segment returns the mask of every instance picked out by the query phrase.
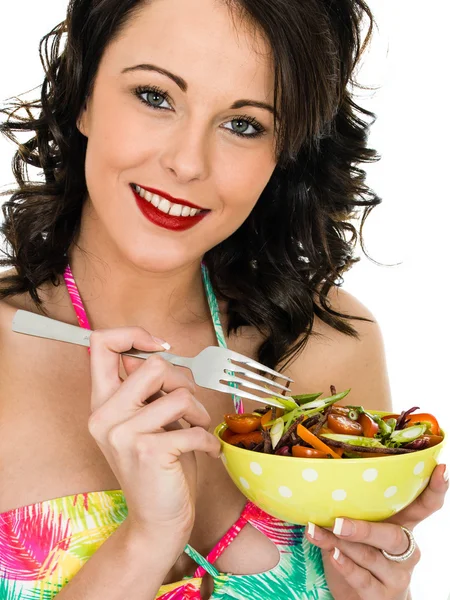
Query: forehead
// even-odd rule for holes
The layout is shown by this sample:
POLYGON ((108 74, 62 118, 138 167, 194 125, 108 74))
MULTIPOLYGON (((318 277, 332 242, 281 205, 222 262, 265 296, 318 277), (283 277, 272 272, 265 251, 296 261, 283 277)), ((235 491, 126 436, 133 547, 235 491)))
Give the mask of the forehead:
POLYGON ((194 88, 209 88, 218 92, 232 91, 234 96, 245 92, 253 94, 254 99, 263 101, 273 98, 273 67, 270 47, 260 32, 248 23, 233 15, 224 3, 217 0, 154 0, 144 3, 128 22, 118 37, 107 48, 100 67, 115 76, 124 68, 147 62, 160 66, 182 77, 188 84, 188 94, 194 88))

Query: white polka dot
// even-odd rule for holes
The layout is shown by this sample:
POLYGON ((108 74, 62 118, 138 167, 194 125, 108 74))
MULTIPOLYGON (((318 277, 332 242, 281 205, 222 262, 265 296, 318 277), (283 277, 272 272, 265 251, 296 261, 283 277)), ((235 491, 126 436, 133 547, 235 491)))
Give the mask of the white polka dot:
POLYGON ((319 476, 316 470, 310 468, 302 470, 302 474, 303 478, 307 481, 312 482, 317 480, 319 476))
POLYGON ((347 492, 345 490, 341 489, 337 489, 332 492, 332 498, 336 501, 341 501, 345 500, 347 496, 347 492))
POLYGON ((365 482, 371 482, 373 481, 377 478, 378 474, 378 470, 374 468, 369 468, 364 471, 362 476, 365 482))
POLYGON ((388 488, 387 488, 385 492, 384 493, 384 497, 389 498, 393 496, 397 493, 397 488, 396 486, 392 486, 388 488))
POLYGON ((242 486, 246 489, 249 489, 250 487, 250 485, 246 479, 242 477, 240 477, 240 481, 242 486))
POLYGON ((225 466, 227 463, 227 459, 223 452, 220 455, 220 459, 221 457, 222 461, 224 464, 225 466))
POLYGON ((425 466, 425 462, 421 461, 414 467, 414 471, 413 471, 415 475, 419 475, 423 470, 425 466))
POLYGON ((285 486, 280 486, 278 492, 279 490, 280 495, 286 498, 290 498, 293 494, 292 490, 289 488, 285 486))
POLYGON ((260 464, 256 462, 252 462, 250 465, 250 468, 252 472, 256 475, 261 475, 263 471, 263 470, 260 464))

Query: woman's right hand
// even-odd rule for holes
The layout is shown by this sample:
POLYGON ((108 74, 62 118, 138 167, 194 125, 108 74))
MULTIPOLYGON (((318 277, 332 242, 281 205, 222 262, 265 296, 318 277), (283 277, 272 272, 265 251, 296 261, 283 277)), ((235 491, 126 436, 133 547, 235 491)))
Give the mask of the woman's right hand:
POLYGON ((220 455, 220 442, 209 431, 210 417, 203 405, 194 397, 195 386, 184 372, 157 355, 146 360, 122 356, 123 363, 128 376, 124 382, 119 375, 121 353, 133 347, 145 351, 162 351, 161 345, 144 329, 135 326, 94 331, 91 335, 91 375, 92 385, 91 406, 92 412, 88 424, 89 430, 106 458, 121 486, 128 506, 127 525, 141 535, 161 531, 178 538, 182 549, 189 539, 195 516, 196 464, 194 451, 203 451, 215 459, 220 455), (182 418, 191 425, 184 429, 177 421, 182 418))

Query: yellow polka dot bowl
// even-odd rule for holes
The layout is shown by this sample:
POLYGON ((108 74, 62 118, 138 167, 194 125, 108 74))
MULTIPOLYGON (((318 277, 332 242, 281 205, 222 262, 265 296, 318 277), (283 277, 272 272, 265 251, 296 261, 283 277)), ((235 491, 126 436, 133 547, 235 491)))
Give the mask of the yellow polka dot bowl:
MULTIPOLYGON (((438 462, 445 440, 438 445, 424 450, 406 454, 366 458, 342 459, 322 459, 290 457, 259 453, 232 446, 220 438, 227 425, 222 422, 215 430, 215 434, 221 441, 222 450, 221 457, 226 470, 235 484, 248 499, 268 514, 287 522, 303 525, 310 521, 320 526, 331 527, 336 517, 346 517, 371 521, 382 521, 403 509, 417 498, 426 486, 433 471, 438 462)), ((378 411, 369 411, 382 416, 390 413, 378 411)))

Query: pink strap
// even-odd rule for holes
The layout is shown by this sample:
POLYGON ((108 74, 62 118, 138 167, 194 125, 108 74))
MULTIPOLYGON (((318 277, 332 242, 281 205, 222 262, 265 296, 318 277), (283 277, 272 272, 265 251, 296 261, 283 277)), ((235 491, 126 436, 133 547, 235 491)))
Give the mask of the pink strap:
MULTIPOLYGON (((86 312, 81 299, 78 288, 75 281, 69 263, 65 269, 64 276, 65 281, 79 324, 81 328, 91 329, 86 312)), ((90 355, 90 348, 87 349, 90 355)))
POLYGON ((66 269, 64 273, 64 277, 69 294, 74 307, 74 308, 80 327, 88 329, 91 329, 88 319, 87 315, 80 297, 79 291, 74 279, 73 275, 71 271, 70 265, 67 265, 66 269))
MULTIPOLYGON (((247 502, 239 518, 231 527, 206 557, 206 560, 212 564, 217 560, 224 551, 233 541, 247 523, 249 518, 251 515, 251 511, 252 503, 247 502)), ((202 577, 207 573, 203 567, 199 566, 195 572, 194 577, 202 577)))

